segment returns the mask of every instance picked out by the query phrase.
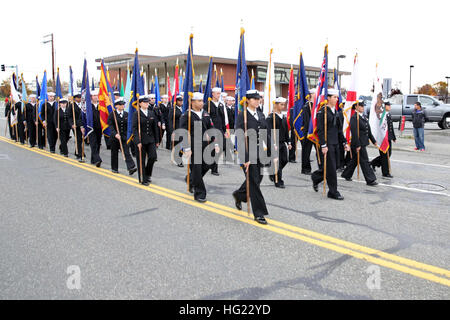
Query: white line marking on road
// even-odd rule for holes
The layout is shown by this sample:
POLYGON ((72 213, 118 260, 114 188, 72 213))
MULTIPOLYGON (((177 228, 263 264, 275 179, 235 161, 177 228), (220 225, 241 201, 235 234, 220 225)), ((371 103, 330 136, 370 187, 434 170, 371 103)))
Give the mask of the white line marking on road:
POLYGON ((428 166, 443 168, 450 169, 450 166, 435 164, 431 164, 418 162, 408 161, 403 160, 391 159, 392 162, 397 162, 410 164, 414 164, 428 166))

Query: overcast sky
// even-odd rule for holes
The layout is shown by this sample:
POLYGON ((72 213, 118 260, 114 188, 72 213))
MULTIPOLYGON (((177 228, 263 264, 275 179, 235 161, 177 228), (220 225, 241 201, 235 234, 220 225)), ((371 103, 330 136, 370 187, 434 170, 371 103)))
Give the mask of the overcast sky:
MULTIPOLYGON (((356 50, 360 59, 360 73, 359 94, 366 94, 370 91, 377 61, 381 78, 393 78, 393 83, 401 83, 401 88, 406 94, 409 89, 409 66, 414 65, 412 76, 412 88, 427 83, 446 81, 445 77, 450 75, 450 54, 448 40, 450 5, 448 1, 405 1, 393 0, 359 1, 346 0, 290 1, 281 0, 263 1, 179 1, 175 0, 161 1, 110 0, 106 1, 54 1, 50 0, 28 1, 15 0, 3 3, 2 26, 2 44, 0 52, 0 64, 18 65, 27 82, 33 80, 38 73, 40 81, 45 68, 51 78, 51 44, 42 44, 44 34, 54 33, 57 64, 63 81, 68 81, 68 68, 71 64, 76 80, 81 78, 82 66, 84 55, 88 59, 89 75, 99 79, 99 72, 95 68, 95 58, 125 53, 133 53, 137 45, 141 54, 154 55, 170 55, 187 51, 189 33, 193 26, 194 38, 194 54, 233 58, 237 58, 241 18, 244 22, 247 60, 268 60, 270 46, 274 46, 274 61, 297 64, 301 48, 306 65, 320 66, 327 39, 329 46, 329 68, 335 68, 337 55, 347 55, 346 59, 340 59, 340 70, 351 71, 356 50)), ((351 77, 345 77, 341 86, 347 87, 351 77)), ((8 77, 11 72, 1 72, 0 79, 8 77)))

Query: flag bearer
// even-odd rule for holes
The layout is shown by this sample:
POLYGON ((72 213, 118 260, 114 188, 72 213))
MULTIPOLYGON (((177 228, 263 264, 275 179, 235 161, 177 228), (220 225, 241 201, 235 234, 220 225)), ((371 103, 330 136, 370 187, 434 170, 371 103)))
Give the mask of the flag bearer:
POLYGON ((287 124, 287 120, 286 116, 281 113, 286 107, 286 99, 282 97, 275 98, 274 110, 275 111, 269 114, 266 120, 268 126, 271 131, 271 136, 275 139, 273 132, 273 118, 275 113, 275 119, 276 139, 274 142, 278 150, 278 154, 279 162, 271 164, 274 171, 271 176, 270 180, 274 182, 275 187, 284 189, 285 185, 283 179, 283 169, 288 162, 288 153, 292 148, 291 141, 289 137, 289 132, 287 124), (277 177, 274 176, 276 171, 277 177))
MULTIPOLYGON (((169 134, 171 138, 170 142, 172 146, 172 141, 174 138, 174 131, 180 127, 180 119, 182 115, 183 96, 179 95, 176 98, 175 104, 175 108, 171 108, 168 114, 168 136, 169 134), (174 111, 175 113, 175 119, 174 116, 174 111)), ((178 156, 179 161, 177 162, 178 167, 184 167, 182 160, 182 152, 180 149, 178 156)), ((173 142, 174 147, 178 145, 182 140, 184 138, 180 137, 178 140, 173 142)))
POLYGON ((328 193, 328 197, 337 200, 342 200, 345 198, 337 191, 337 183, 336 168, 339 155, 339 144, 344 144, 347 151, 349 148, 343 135, 342 127, 336 106, 339 96, 338 90, 332 89, 328 89, 328 103, 319 110, 317 114, 317 129, 320 147, 321 168, 313 173, 311 177, 313 184, 313 189, 318 193, 318 184, 322 182, 324 178, 324 170, 326 170, 326 178, 329 189, 328 193), (326 168, 324 168, 324 157, 327 158, 326 168), (325 118, 327 122, 327 124, 325 128, 325 118))
POLYGON ((113 113, 109 114, 108 120, 108 125, 110 129, 111 135, 111 168, 113 173, 118 173, 118 155, 120 148, 120 144, 119 140, 121 141, 125 158, 126 165, 129 172, 129 175, 133 175, 137 170, 137 169, 131 155, 127 142, 128 113, 124 109, 126 102, 120 98, 115 101, 114 105, 116 110, 112 111, 115 113, 115 118, 113 113), (117 120, 117 126, 115 125, 117 120))
POLYGON ((350 127, 352 138, 351 137, 352 158, 349 164, 344 171, 341 176, 348 181, 352 180, 353 173, 359 162, 366 181, 367 185, 374 186, 378 184, 376 181, 376 177, 372 169, 370 168, 368 156, 366 148, 369 144, 369 139, 374 145, 378 147, 375 139, 371 132, 369 122, 364 113, 364 102, 358 102, 356 106, 356 112, 351 118, 350 123, 350 127), (359 119, 359 125, 357 124, 359 119))
POLYGON ((144 95, 139 98, 140 113, 136 112, 133 115, 132 124, 133 140, 137 148, 136 153, 138 168, 139 182, 147 187, 150 183, 154 164, 157 159, 157 154, 156 149, 159 145, 159 130, 157 124, 157 118, 153 111, 149 110, 149 104, 150 100, 148 96, 144 95), (138 122, 138 114, 140 118, 140 129, 138 122))
POLYGON ((68 101, 65 97, 59 100, 59 107, 58 105, 59 111, 55 111, 53 120, 56 125, 56 130, 58 134, 59 131, 60 145, 60 154, 68 158, 68 149, 67 144, 69 139, 71 127, 69 119, 73 116, 72 115, 68 106, 68 101), (59 122, 58 119, 58 114, 59 116, 59 122))

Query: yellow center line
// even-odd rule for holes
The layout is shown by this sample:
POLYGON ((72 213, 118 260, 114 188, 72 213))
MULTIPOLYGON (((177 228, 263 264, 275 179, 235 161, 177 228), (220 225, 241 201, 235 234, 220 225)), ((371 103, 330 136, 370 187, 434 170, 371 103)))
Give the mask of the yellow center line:
POLYGON ((209 201, 205 203, 200 203, 194 200, 192 196, 152 184, 148 187, 139 184, 136 179, 122 175, 114 174, 107 170, 102 168, 97 168, 85 163, 80 163, 76 160, 53 154, 47 152, 39 149, 33 149, 18 144, 0 136, 0 140, 22 148, 54 159, 129 185, 147 191, 199 208, 242 222, 292 238, 297 239, 318 246, 392 269, 421 278, 448 286, 450 286, 450 280, 439 276, 450 277, 450 271, 437 267, 394 255, 339 239, 270 219, 267 219, 270 225, 260 225, 246 215, 242 211, 209 201), (421 269, 429 272, 424 272, 416 269, 421 269), (405 264, 400 265, 394 262, 405 264))

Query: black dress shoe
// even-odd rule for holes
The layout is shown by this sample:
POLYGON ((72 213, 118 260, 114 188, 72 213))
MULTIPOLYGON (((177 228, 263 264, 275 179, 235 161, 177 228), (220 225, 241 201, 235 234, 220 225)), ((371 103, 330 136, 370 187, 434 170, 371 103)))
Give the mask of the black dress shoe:
POLYGON ((150 184, 150 182, 148 181, 143 181, 145 182, 140 183, 145 186, 149 186, 150 184))
POLYGON ((234 193, 232 194, 235 201, 235 205, 238 210, 242 210, 242 205, 241 201, 239 201, 237 197, 236 192, 232 192, 234 193))
POLYGON ((217 172, 211 172, 211 174, 215 176, 219 176, 219 173, 217 172))
POLYGON ((196 202, 205 203, 207 201, 206 198, 194 198, 194 200, 198 201, 196 202))
POLYGON ((388 175, 383 175, 383 177, 388 178, 395 178, 390 174, 386 174, 388 175))
POLYGON ((130 176, 134 174, 137 170, 136 166, 135 168, 133 168, 129 170, 129 174, 130 176))
POLYGON ((275 187, 278 188, 285 189, 285 185, 281 183, 277 183, 279 184, 275 183, 275 187))
POLYGON ((273 182, 274 182, 274 176, 273 175, 269 175, 269 180, 273 182))
POLYGON ((85 163, 85 160, 83 159, 79 159, 77 160, 81 163, 85 163))
POLYGON ((50 153, 55 154, 55 150, 51 150, 50 153))
POLYGON ((352 181, 352 178, 346 177, 342 175, 340 176, 345 179, 347 181, 352 181))
POLYGON ((95 164, 96 167, 100 167, 102 162, 103 161, 99 161, 96 163, 95 164))
POLYGON ((344 197, 338 193, 338 194, 333 195, 329 194, 328 193, 328 198, 334 199, 337 200, 344 200, 344 197))
POLYGON ((311 171, 302 171, 301 174, 308 175, 312 175, 311 171))
POLYGON ((313 181, 313 188, 315 192, 318 192, 318 184, 315 184, 313 181))
POLYGON ((114 173, 118 174, 120 172, 116 170, 112 170, 112 173, 114 173))
POLYGON ((68 158, 68 154, 65 154, 64 157, 68 158))
POLYGON ((290 160, 289 163, 296 163, 298 162, 294 160, 290 160))
POLYGON ((180 167, 184 167, 183 163, 180 163, 176 166, 180 167))
POLYGON ((379 184, 375 181, 371 181, 373 182, 368 182, 367 185, 370 186, 375 186, 379 184))
POLYGON ((267 222, 265 218, 263 217, 255 217, 255 221, 256 221, 261 224, 266 225, 267 225, 267 222))

